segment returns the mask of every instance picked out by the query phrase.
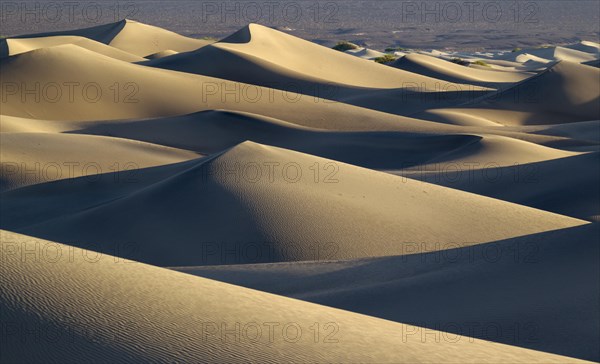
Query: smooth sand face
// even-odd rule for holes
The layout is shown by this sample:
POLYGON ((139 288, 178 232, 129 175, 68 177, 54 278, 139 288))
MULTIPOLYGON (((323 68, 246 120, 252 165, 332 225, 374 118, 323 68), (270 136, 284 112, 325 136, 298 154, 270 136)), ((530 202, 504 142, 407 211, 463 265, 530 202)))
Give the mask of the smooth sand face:
POLYGON ((446 334, 431 331, 433 338, 422 337, 421 328, 383 320, 248 289, 104 255, 91 258, 95 253, 2 231, 3 263, 0 269, 3 279, 0 293, 3 323, 16 330, 6 337, 10 344, 2 353, 2 359, 8 361, 93 361, 97 362, 130 361, 181 361, 234 362, 260 361, 265 363, 296 362, 401 362, 437 363, 441 360, 454 363, 557 363, 580 362, 573 359, 469 338, 446 334), (44 334, 30 350, 16 350, 25 334, 19 331, 23 326, 44 328, 44 334), (23 251, 12 250, 15 246, 26 249, 38 246, 51 247, 54 252, 65 251, 63 256, 29 256, 23 261, 23 251))
POLYGON ((438 58, 426 55, 414 53, 406 55, 392 64, 393 67, 416 73, 427 75, 434 78, 447 81, 482 86, 486 85, 495 88, 521 81, 532 76, 532 73, 520 72, 502 73, 494 71, 490 69, 478 69, 471 67, 467 68, 463 66, 438 58))
POLYGON ((2 80, 0 122, 0 277, 1 362, 170 362, 569 363, 579 359, 598 361, 598 222, 600 218, 600 93, 599 44, 591 42, 511 52, 402 51, 394 64, 382 65, 369 60, 382 52, 365 48, 345 54, 254 23, 217 42, 189 38, 147 24, 126 20, 86 29, 30 35, 2 40, 0 66, 2 80), (503 329, 503 335, 490 335, 488 330, 468 330, 472 322, 503 329), (460 57, 467 66, 451 62, 460 57))
MULTIPOLYGON (((246 241, 273 245, 273 254, 262 254, 256 259, 261 262, 314 260, 317 256, 311 248, 313 244, 329 248, 330 259, 344 259, 374 256, 407 254, 407 245, 418 242, 431 246, 452 244, 469 245, 586 224, 582 221, 462 192, 282 149, 246 142, 215 157, 200 161, 175 175, 148 186, 143 184, 139 191, 126 197, 97 200, 91 202, 88 186, 72 201, 86 201, 71 214, 59 213, 51 208, 42 213, 23 202, 19 189, 6 196, 2 208, 10 209, 12 217, 4 218, 4 226, 33 235, 97 246, 104 252, 114 239, 139 242, 144 261, 163 266, 225 264, 220 254, 206 255, 202 253, 210 243, 223 252, 230 246, 235 246, 242 235, 246 241), (144 228, 168 222, 172 227, 164 231, 144 228), (241 223, 224 229, 232 217, 241 223), (343 216, 340 211, 353 210, 352 216, 343 216), (125 216, 140 216, 134 222, 125 216), (295 218, 303 224, 289 224, 295 218), (319 174, 310 174, 316 165, 319 174), (159 205, 153 205, 151 201, 165 201, 159 205)), ((79 189, 66 182, 52 186, 54 191, 49 198, 54 199, 63 191, 72 195, 79 189)), ((118 184, 106 178, 104 189, 118 184)), ((44 206, 62 208, 48 201, 44 206)))
POLYGON ((122 172, 124 178, 132 178, 133 170, 167 164, 177 163, 187 160, 198 158, 198 154, 188 151, 175 149, 147 143, 109 137, 51 133, 3 133, 0 149, 2 156, 2 166, 0 170, 0 187, 2 191, 45 182, 114 172, 118 174, 122 172))
POLYGON ((594 296, 600 280, 600 267, 597 261, 600 246, 593 240, 598 231, 598 225, 589 225, 507 240, 499 242, 420 255, 328 262, 262 264, 175 268, 183 272, 274 293, 400 322, 411 323, 532 349, 583 357, 594 361, 596 343, 600 338, 600 311, 598 302, 594 296), (514 336, 514 325, 518 322, 523 325, 520 337, 514 336), (569 315, 555 316, 557 311, 569 311, 569 315), (493 254, 500 251, 510 251, 517 254, 493 254), (485 295, 475 288, 485 287, 485 295), (560 298, 555 296, 556 292, 563 292, 560 298), (572 265, 573 259, 577 259, 578 265, 572 265))
MULTIPOLYGON (((268 83, 278 83, 284 77, 312 80, 365 88, 392 88, 409 87, 409 83, 420 85, 425 83, 425 89, 434 89, 435 83, 440 81, 421 74, 406 72, 363 60, 315 44, 257 24, 251 24, 230 37, 192 53, 158 61, 154 65, 165 68, 231 79, 232 73, 235 74, 234 67, 249 70, 260 69, 271 72, 270 79, 253 78, 253 84, 268 83), (220 55, 212 60, 208 55, 220 55), (319 62, 315 64, 317 57, 319 62)), ((248 82, 248 79, 238 81, 248 82)))
POLYGON ((66 44, 73 44, 78 46, 109 57, 128 62, 139 62, 144 61, 144 58, 123 51, 119 49, 104 45, 104 44, 84 37, 76 36, 51 36, 49 37, 17 39, 11 39, 7 40, 8 47, 11 56, 32 51, 38 49, 56 46, 66 44))

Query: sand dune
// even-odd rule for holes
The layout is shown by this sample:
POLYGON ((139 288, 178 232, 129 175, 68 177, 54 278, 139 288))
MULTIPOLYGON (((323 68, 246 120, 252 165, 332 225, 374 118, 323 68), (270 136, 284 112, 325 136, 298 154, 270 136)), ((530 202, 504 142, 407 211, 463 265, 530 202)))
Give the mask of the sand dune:
POLYGON ((222 111, 208 111, 176 117, 126 122, 122 121, 95 123, 73 132, 100 135, 110 135, 191 150, 205 154, 215 153, 248 140, 303 152, 374 169, 394 169, 433 163, 477 163, 481 165, 493 163, 497 166, 509 166, 566 157, 574 154, 503 136, 462 134, 458 135, 439 133, 435 134, 391 132, 333 132, 301 127, 279 120, 251 114, 222 111))
POLYGON ((135 55, 87 38, 79 36, 50 36, 48 37, 7 39, 8 48, 10 56, 28 52, 38 49, 67 44, 72 44, 112 58, 128 62, 140 62, 146 59, 135 55))
POLYGON ((569 137, 569 138, 586 139, 600 142, 600 120, 596 120, 594 121, 584 122, 565 124, 561 124, 549 126, 545 126, 535 130, 534 132, 547 135, 553 135, 569 137))
POLYGON ((80 120, 102 118, 119 118, 152 116, 163 113, 176 113, 180 109, 193 111, 202 102, 199 97, 178 98, 175 94, 176 85, 168 81, 170 77, 175 81, 184 77, 173 76, 97 54, 75 45, 70 44, 37 50, 3 59, 1 65, 4 83, 15 85, 11 90, 5 87, 1 113, 7 115, 28 118, 66 120, 80 120), (170 99, 161 101, 163 90, 173 95, 170 99), (45 67, 51 68, 54 72, 50 74, 44 71, 45 67), (29 95, 26 90, 33 90, 29 95), (73 88, 66 87, 72 84, 73 88))
POLYGON ((110 135, 191 150, 205 154, 216 153, 248 140, 303 152, 371 168, 401 168, 419 163, 423 163, 430 159, 479 142, 482 137, 471 135, 448 135, 420 134, 396 132, 336 132, 298 126, 284 121, 252 114, 215 110, 191 114, 182 116, 134 121, 94 122, 72 132, 99 135, 110 135))
POLYGON ((598 68, 600 68, 600 59, 596 60, 594 60, 586 62, 583 62, 582 64, 598 68))
MULTIPOLYGON (((595 361, 599 361, 600 326, 600 304, 595 296, 600 277, 599 248, 597 242, 598 224, 533 235, 493 243, 443 252, 434 252, 397 257, 331 262, 289 263, 212 267, 178 268, 180 271, 226 282, 396 321, 415 324, 435 329, 445 329, 463 335, 469 334, 488 340, 595 361)), ((412 247, 418 250, 419 244, 412 247)))
MULTIPOLYGON (((135 21, 125 20, 91 28, 0 38, 1 101, 0 107, 0 313, 2 344, 0 362, 74 362, 447 363, 567 363, 599 359, 598 245, 600 214, 600 93, 599 44, 592 42, 518 51, 453 49, 405 50, 391 67, 369 60, 383 53, 367 48, 348 54, 295 37, 306 30, 250 24, 217 42, 190 38, 135 21), (454 58, 466 60, 468 67, 456 64, 454 58), (333 334, 337 342, 323 342, 333 334)), ((341 24, 334 34, 316 41, 328 45, 333 35, 350 39, 360 34, 341 24)), ((394 34, 418 30, 414 26, 403 30, 377 29, 383 38, 393 33, 387 44, 406 45, 394 34)), ((539 44, 537 31, 513 44, 539 44)), ((480 36, 494 43, 497 35, 489 30, 480 36)), ((202 34, 191 27, 185 34, 202 34)))
MULTIPOLYGON (((492 70, 506 72, 542 72, 549 66, 554 62, 547 62, 547 60, 542 60, 542 62, 537 62, 532 59, 524 58, 524 62, 522 63, 516 61, 509 61, 501 59, 489 58, 479 59, 484 60, 490 67, 492 70)), ((473 67, 477 65, 472 65, 469 67, 473 67)))
MULTIPOLYGON (((88 186, 76 200, 69 213, 47 200, 62 199, 61 193, 73 194, 76 189, 72 184, 58 183, 40 186, 39 192, 34 192, 35 186, 3 194, 2 210, 12 213, 2 220, 3 228, 105 251, 110 242, 116 240, 141 242, 142 261, 160 265, 185 265, 224 264, 220 254, 206 256, 207 244, 221 248, 241 243, 243 249, 256 242, 273 244, 274 255, 261 254, 256 262, 314 260, 313 243, 331 249, 332 259, 341 259, 402 254, 407 242, 417 241, 429 244, 456 242, 461 245, 468 245, 584 224, 586 222, 507 203, 369 170, 304 154, 248 142, 192 166, 161 181, 142 188, 124 198, 106 200, 104 193, 97 193, 104 188, 120 189, 104 178, 91 194, 88 186), (21 198, 22 194, 36 195, 46 201, 36 203, 37 208, 21 198), (292 217, 304 223, 297 225, 288 223, 292 217), (232 218, 238 223, 222 230, 232 218), (423 216, 428 216, 432 219, 423 225, 423 216), (270 174, 262 168, 273 166, 270 174), (141 216, 133 221, 125 216, 141 216), (310 224, 311 230, 302 229, 305 224, 310 224), (316 167, 319 171, 318 175, 311 173, 316 167), (99 194, 103 200, 93 200, 99 194), (151 201, 163 201, 158 206, 151 201)), ((251 258, 237 256, 240 264, 251 258)))
POLYGON ((494 165, 495 167, 520 165, 556 159, 577 155, 580 153, 565 151, 538 145, 528 142, 500 136, 494 136, 491 135, 483 137, 478 143, 471 143, 461 148, 457 148, 440 155, 438 155, 423 163, 418 168, 424 170, 428 170, 431 165, 438 167, 446 163, 450 164, 471 165, 475 166, 494 165))
POLYGON ((491 112, 476 112, 472 109, 455 107, 453 108, 431 109, 422 111, 412 115, 416 118, 424 119, 444 124, 463 126, 484 127, 493 127, 504 126, 494 119, 496 120, 491 112))
POLYGON ((280 119, 301 125, 326 129, 351 130, 392 130, 425 123, 418 120, 407 119, 310 96, 306 96, 208 77, 191 75, 132 64, 106 57, 74 45, 63 45, 37 50, 3 59, 0 64, 4 83, 13 86, 3 88, 2 113, 9 116, 53 120, 96 120, 158 117, 185 114, 204 110, 221 109, 250 112, 280 119), (43 70, 49 66, 55 71, 50 75, 43 70), (29 94, 26 90, 35 90, 29 94))
POLYGON ((363 59, 373 60, 374 59, 385 55, 385 53, 371 49, 365 48, 361 48, 357 49, 352 49, 345 52, 345 53, 350 54, 363 59))
POLYGON ((17 188, 28 185, 63 179, 114 172, 120 172, 113 176, 122 183, 127 183, 134 179, 137 169, 179 162, 198 158, 198 154, 192 152, 136 141, 99 136, 39 133, 3 133, 0 149, 2 160, 0 167, 0 191, 17 188))
POLYGON ((597 167, 599 163, 599 152, 580 155, 532 163, 518 163, 514 165, 506 164, 502 167, 495 162, 487 164, 477 161, 471 163, 472 168, 468 168, 469 164, 459 163, 459 168, 451 168, 443 163, 433 163, 427 166, 419 166, 399 173, 409 177, 478 194, 537 208, 544 210, 591 221, 600 221, 600 192, 597 187, 600 182, 600 172, 597 167))
MULTIPOLYGON (((528 60, 533 60, 537 62, 563 61, 567 61, 579 63, 589 61, 600 58, 600 55, 597 48, 588 46, 581 44, 581 45, 568 48, 559 46, 553 47, 547 47, 535 49, 527 49, 506 54, 502 59, 520 62, 522 63, 528 60)), ((592 42, 588 42, 588 44, 593 44, 592 42)))
MULTIPOLYGON (((197 49, 211 43, 210 41, 188 38, 161 28, 145 24, 127 19, 117 22, 89 28, 27 35, 11 38, 40 38, 60 36, 78 36, 88 38, 138 56, 143 57, 162 51, 169 50, 173 50, 179 52, 184 52, 197 49)), ((16 40, 10 39, 11 42, 16 40)))
POLYGON ((71 129, 73 127, 71 122, 43 120, 41 119, 24 118, 5 115, 0 114, 0 133, 14 133, 27 132, 50 133, 57 133, 71 129))
POLYGON ((91 263, 89 258, 94 253, 3 231, 2 239, 6 246, 25 248, 51 245, 54 251, 70 251, 73 257, 65 255, 43 259, 21 259, 22 251, 9 252, 0 268, 3 278, 0 293, 0 305, 4 322, 14 330, 5 338, 8 342, 0 354, 3 361, 86 362, 121 362, 125 361, 164 362, 174 360, 220 362, 224 360, 231 363, 254 361, 266 363, 295 362, 405 362, 436 363, 442 360, 453 363, 509 362, 518 363, 569 363, 578 361, 570 358, 464 337, 457 340, 454 334, 450 340, 422 340, 419 328, 286 298, 103 255, 91 263), (22 327, 38 328, 41 339, 36 342, 35 350, 24 344, 22 327), (316 323, 322 331, 317 336, 309 329, 316 323), (301 335, 292 332, 299 327, 301 335), (283 328, 291 327, 284 335, 283 328))
MULTIPOLYGON (((341 89, 341 86, 355 88, 375 88, 390 89, 419 87, 424 91, 439 90, 441 81, 427 76, 400 70, 360 59, 338 51, 327 48, 257 24, 250 24, 229 37, 194 52, 167 57, 145 63, 150 66, 204 75, 312 95, 319 84, 322 92, 326 92, 326 85, 339 86, 340 97, 351 90, 341 89)), ((455 85, 462 90, 474 89, 461 85, 455 85)))
MULTIPOLYGON (((553 66, 546 71, 494 95, 484 97, 478 101, 468 104, 469 110, 463 110, 466 114, 472 117, 480 117, 504 125, 527 125, 560 123, 596 120, 600 118, 600 85, 597 81, 600 76, 600 70, 590 67, 564 61, 553 66)), ((436 119, 444 115, 438 112, 436 119)), ((447 123, 452 123, 452 119, 447 119, 447 123)))
POLYGON ((180 53, 173 50, 165 50, 146 56, 145 58, 152 60, 153 59, 157 59, 166 57, 174 55, 180 53))
POLYGON ((420 54, 409 54, 394 62, 391 66, 411 72, 429 76, 433 78, 455 83, 470 84, 495 88, 510 85, 532 76, 532 74, 521 72, 505 72, 501 73, 493 71, 476 69, 459 65, 442 59, 420 54))
POLYGON ((592 54, 598 54, 598 55, 600 59, 600 43, 593 42, 589 41, 580 41, 580 42, 573 44, 569 45, 565 45, 564 48, 567 48, 576 50, 592 54))

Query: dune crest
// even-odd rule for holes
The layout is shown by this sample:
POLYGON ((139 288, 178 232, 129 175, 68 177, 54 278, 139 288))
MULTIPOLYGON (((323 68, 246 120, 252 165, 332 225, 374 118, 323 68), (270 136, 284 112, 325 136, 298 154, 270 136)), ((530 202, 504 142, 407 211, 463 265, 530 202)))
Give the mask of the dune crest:
MULTIPOLYGON (((486 27, 462 30, 457 22, 438 40, 430 27, 386 24, 378 3, 358 9, 374 22, 367 29, 345 22, 313 42, 298 37, 314 27, 304 21, 270 28, 271 22, 223 24, 233 16, 230 4, 149 4, 171 28, 186 26, 174 13, 192 16, 200 5, 219 25, 191 24, 184 34, 219 35, 221 40, 196 39, 129 19, 88 28, 0 38, 0 362, 105 363, 109 362, 270 363, 573 363, 599 359, 598 247, 600 214, 600 44, 587 41, 528 49, 511 48, 520 44, 544 44, 560 30, 542 34, 537 22, 525 38, 506 38, 492 28, 507 22, 486 22, 486 27), (475 50, 471 37, 507 48, 475 50), (464 47, 428 47, 457 38, 464 47), (384 38, 373 44, 370 31, 384 38)), ((318 17, 332 4, 315 4, 318 17)), ((332 30, 325 20, 315 28, 332 30)), ((234 4, 237 10, 256 4, 234 4)))
MULTIPOLYGON (((188 38, 167 30, 128 19, 123 20, 113 23, 82 29, 52 32, 12 37, 8 41, 16 44, 20 44, 20 38, 40 38, 36 44, 47 44, 57 41, 52 39, 61 36, 73 36, 84 37, 113 47, 140 57, 144 57, 159 52, 167 50, 173 50, 179 52, 185 52, 197 49, 211 43, 210 41, 188 38)), ((29 39, 27 43, 33 43, 33 40, 29 39)), ((10 55, 15 54, 11 51, 10 55)))
POLYGON ((53 334, 52 339, 37 341, 36 350, 18 350, 25 334, 18 330, 5 338, 9 343, 0 354, 2 360, 67 362, 76 361, 151 361, 166 362, 174 359, 186 361, 247 362, 279 363, 285 361, 304 362, 357 361, 437 363, 442 358, 464 363, 479 363, 486 360, 520 363, 578 363, 575 359, 464 337, 460 340, 422 341, 420 328, 291 299, 104 255, 90 262, 92 252, 8 232, 1 231, 3 244, 26 248, 51 245, 57 251, 71 251, 72 259, 66 255, 38 260, 20 258, 21 250, 8 255, 0 268, 3 279, 0 284, 0 307, 7 322, 18 322, 29 327, 43 327, 53 334), (315 323, 325 332, 314 336, 315 323), (120 283, 116 292, 114 282, 120 283), (289 333, 282 330, 290 326, 289 333))
MULTIPOLYGON (((22 193, 35 194, 32 187, 5 193, 2 209, 13 215, 2 220, 3 228, 104 250, 116 236, 124 240, 142 242, 143 261, 164 266, 225 264, 219 254, 207 256, 202 252, 209 243, 221 248, 244 241, 264 243, 274 250, 271 255, 261 254, 256 262, 315 260, 315 251, 310 248, 314 243, 329 251, 330 259, 345 259, 374 256, 406 254, 406 244, 417 241, 429 244, 455 243, 465 246, 518 236, 586 224, 587 222, 395 176, 283 149, 246 142, 224 152, 203 160, 149 186, 142 184, 138 190, 120 199, 96 200, 84 190, 79 190, 80 197, 68 214, 46 207, 38 211, 19 197, 22 193), (149 231, 141 227, 164 225, 165 221, 171 221, 171 228, 149 231), (238 222, 235 227, 223 229, 233 217, 238 222), (165 201, 161 206, 152 207, 151 201, 165 201), (131 221, 125 216, 149 216, 131 221), (300 219, 303 224, 289 224, 290 219, 300 219), (65 229, 66 226, 80 226, 82 229, 65 229), (303 229, 304 224, 312 226, 310 230, 303 229), (172 247, 164 252, 165 243, 172 247), (424 215, 431 219, 424 223, 424 215)), ((74 194, 73 184, 56 183, 52 186, 39 185, 39 191, 51 192, 46 199, 57 199, 63 193, 74 194)), ((109 178, 98 181, 96 190, 112 189, 117 192, 119 188, 109 178)), ((42 206, 52 206, 49 201, 42 206)), ((124 188, 136 188, 135 184, 124 188)))
MULTIPOLYGON (((147 63, 150 66, 222 78, 264 86, 277 88, 286 87, 286 83, 296 82, 314 82, 324 84, 329 83, 351 87, 392 89, 419 86, 426 90, 433 90, 440 80, 410 72, 403 71, 360 59, 338 51, 333 50, 258 24, 250 24, 229 37, 194 52, 164 58, 147 63)), ((300 84, 300 89, 310 89, 300 84)))

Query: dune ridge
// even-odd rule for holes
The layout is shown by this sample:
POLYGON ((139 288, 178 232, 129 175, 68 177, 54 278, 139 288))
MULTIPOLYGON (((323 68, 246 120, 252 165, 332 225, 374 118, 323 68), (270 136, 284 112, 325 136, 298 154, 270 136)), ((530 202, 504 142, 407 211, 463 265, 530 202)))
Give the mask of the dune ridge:
MULTIPOLYGON (((285 361, 346 361, 411 362, 434 363, 443 358, 451 362, 472 363, 489 361, 562 363, 579 361, 570 358, 467 338, 454 342, 429 342, 421 340, 418 328, 256 291, 120 259, 107 255, 93 263, 86 259, 87 251, 2 231, 3 242, 28 247, 38 244, 52 244, 55 249, 72 249, 73 259, 64 256, 51 260, 21 260, 19 253, 8 255, 0 268, 3 277, 0 304, 6 324, 20 322, 31 327, 42 327, 54 333, 53 340, 40 339, 36 350, 17 351, 18 345, 8 345, 0 355, 2 360, 65 362, 86 361, 95 362, 118 361, 168 361, 173 360, 246 362, 252 360, 270 363, 285 361), (250 325, 256 331, 264 322, 281 327, 291 325, 304 331, 299 337, 277 331, 257 338, 255 332, 227 338, 220 330, 250 325), (308 334, 309 326, 316 323, 328 328, 323 337, 308 334), (68 289, 71 299, 65 300, 63 290, 53 288, 57 282, 68 289), (111 282, 120 282, 118 293, 111 282), (390 347, 399 347, 403 350, 384 350, 390 347), (154 316, 154 320, 146 320, 149 313, 154 316), (372 334, 364 337, 365 329, 372 334), (174 286, 179 294, 173 294, 174 286)), ((22 341, 23 333, 15 332, 6 339, 12 344, 22 341)))
MULTIPOLYGON (((334 34, 361 45, 345 53, 326 47, 332 34, 313 43, 295 36, 304 30, 250 23, 218 41, 190 38, 141 22, 126 19, 89 28, 0 38, 0 316, 1 339, 0 362, 215 362, 306 363, 310 362, 421 363, 570 363, 599 360, 599 311, 600 133, 600 44, 586 41, 527 49, 428 49, 428 43, 409 50, 396 33, 417 37, 417 26, 391 31, 390 47, 378 50, 353 29, 339 28, 334 34), (398 60, 380 65, 374 56, 394 56, 398 60)), ((534 44, 540 35, 530 34, 524 44, 534 44)), ((493 42, 493 30, 480 35, 493 42)), ((196 28, 185 33, 205 35, 196 28)))
MULTIPOLYGON (((145 185, 121 198, 109 197, 110 193, 87 193, 88 188, 79 191, 80 196, 70 206, 58 207, 49 201, 62 198, 61 193, 74 194, 75 185, 57 182, 4 193, 2 211, 12 211, 2 222, 2 228, 104 251, 114 239, 141 242, 142 261, 163 266, 224 264, 221 254, 207 255, 205 249, 211 244, 223 249, 240 241, 264 243, 273 248, 273 254, 259 254, 257 262, 314 260, 314 251, 309 248, 315 243, 332 249, 330 259, 346 259, 373 256, 405 254, 406 243, 418 241, 427 244, 458 242, 465 246, 506 238, 586 224, 587 222, 395 176, 283 149, 247 142, 204 160, 151 185, 145 185), (47 201, 37 207, 20 198, 21 194, 34 195, 47 201), (146 230, 142 226, 156 226, 170 220, 171 228, 164 230, 146 230), (221 229, 232 217, 238 221, 235 228, 221 229), (302 224, 287 224, 293 217, 300 219, 302 224), (125 216, 146 216, 150 218, 130 220, 125 216), (430 216, 436 224, 424 222, 423 216, 430 216), (152 207, 151 201, 165 201, 160 206, 152 207), (314 227, 309 230, 303 229, 305 223, 314 227), (315 165, 319 174, 310 174, 315 165), (163 250, 165 243, 172 248, 167 251, 163 250), (363 180, 370 180, 370 185, 363 185, 363 180), (340 218, 350 213, 352 218, 340 218), (77 230, 65 226, 80 226, 77 230), (492 223, 494 230, 487 228, 492 223)), ((104 189, 118 190, 119 185, 108 178, 99 180, 94 190, 98 192, 104 189)), ((241 257, 239 264, 252 257, 241 257)))
POLYGON ((211 43, 211 41, 189 38, 167 30, 128 19, 124 19, 120 21, 88 28, 18 36, 10 38, 17 44, 20 42, 14 39, 23 38, 39 38, 38 43, 53 42, 52 37, 63 36, 75 36, 84 37, 113 47, 140 57, 144 57, 161 51, 172 50, 179 52, 185 52, 197 49, 211 43))

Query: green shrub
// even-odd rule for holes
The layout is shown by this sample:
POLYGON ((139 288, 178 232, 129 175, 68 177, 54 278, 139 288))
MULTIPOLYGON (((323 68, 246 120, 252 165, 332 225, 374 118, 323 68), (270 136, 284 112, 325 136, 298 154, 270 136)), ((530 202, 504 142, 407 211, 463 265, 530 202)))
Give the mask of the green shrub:
POLYGON ((401 47, 400 47, 387 47, 389 48, 385 48, 385 52, 389 52, 404 51, 408 49, 401 47))
POLYGON ((487 67, 491 67, 490 65, 483 61, 479 60, 476 61, 472 63, 474 64, 487 67))
POLYGON ((386 54, 386 55, 379 57, 375 58, 374 61, 378 63, 384 64, 392 62, 396 60, 398 58, 392 55, 386 54))
POLYGON ((515 48, 511 51, 514 53, 514 52, 518 52, 522 50, 522 48, 517 48, 519 47, 515 48))
POLYGON ((348 50, 356 49, 360 48, 356 45, 347 41, 340 41, 342 42, 338 42, 332 49, 343 52, 347 51, 348 50))
POLYGON ((464 60, 461 58, 452 58, 450 61, 450 62, 461 65, 466 66, 468 66, 470 64, 469 62, 464 60))

